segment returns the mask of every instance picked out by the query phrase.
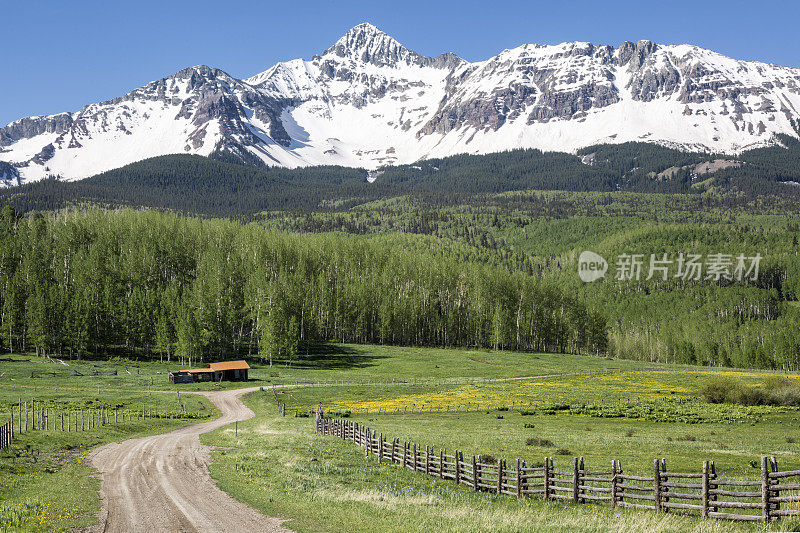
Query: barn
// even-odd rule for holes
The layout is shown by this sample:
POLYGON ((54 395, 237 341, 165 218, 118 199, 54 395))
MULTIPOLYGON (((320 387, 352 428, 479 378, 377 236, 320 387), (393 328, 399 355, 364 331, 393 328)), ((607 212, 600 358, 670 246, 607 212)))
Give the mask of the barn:
POLYGON ((170 372, 169 377, 170 382, 175 383, 183 383, 204 382, 213 381, 217 382, 224 381, 248 381, 248 372, 250 368, 246 361, 240 360, 238 361, 228 361, 211 363, 208 368, 187 369, 170 372))
POLYGON ((214 373, 214 381, 248 381, 248 372, 250 368, 246 361, 242 360, 237 361, 232 361, 212 363, 210 364, 210 368, 214 373))

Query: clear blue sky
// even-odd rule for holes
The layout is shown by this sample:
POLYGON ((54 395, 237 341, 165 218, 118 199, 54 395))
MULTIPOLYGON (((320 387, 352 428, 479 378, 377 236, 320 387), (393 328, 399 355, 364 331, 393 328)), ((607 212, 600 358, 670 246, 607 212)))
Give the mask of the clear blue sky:
POLYGON ((616 46, 624 40, 648 39, 662 43, 690 43, 715 50, 738 59, 750 59, 800 67, 800 4, 797 0, 723 1, 686 0, 554 1, 369 1, 195 1, 171 0, 107 1, 0 0, 0 126, 25 116, 78 110, 86 104, 123 95, 132 89, 191 65, 202 64, 218 67, 237 77, 246 77, 265 70, 278 61, 309 57, 326 49, 351 27, 363 21, 371 22, 417 52, 432 56, 448 50, 468 60, 481 60, 523 43, 550 44, 576 40, 616 46))

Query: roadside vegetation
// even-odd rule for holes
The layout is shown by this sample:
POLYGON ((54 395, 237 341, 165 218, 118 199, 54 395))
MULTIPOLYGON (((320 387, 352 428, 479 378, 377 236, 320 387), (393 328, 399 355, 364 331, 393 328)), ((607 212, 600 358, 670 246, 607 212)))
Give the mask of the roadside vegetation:
MULTIPOLYGON (((256 412, 257 417, 239 425, 238 435, 229 427, 201 437, 205 443, 216 446, 211 471, 223 490, 268 515, 287 519, 285 525, 295 531, 488 531, 599 531, 710 532, 763 531, 764 525, 743 525, 719 521, 704 521, 675 514, 658 514, 646 511, 616 510, 601 506, 545 503, 540 500, 521 500, 475 492, 447 481, 441 481, 365 457, 361 448, 333 437, 321 437, 314 433, 312 418, 279 417, 270 394, 254 393, 244 402, 256 412)), ((504 457, 498 450, 511 450, 492 438, 497 420, 493 415, 409 416, 358 419, 373 427, 397 436, 435 444, 446 441, 448 451, 456 447, 466 452, 495 453, 495 457, 504 457)), ((581 436, 570 442, 562 437, 555 446, 586 447, 587 441, 595 441, 592 448, 602 450, 604 437, 609 435, 609 426, 597 426, 594 432, 584 430, 591 421, 584 421, 581 436)), ((632 450, 642 441, 649 452, 649 446, 663 440, 663 427, 644 427, 630 440, 627 449, 632 450)), ((531 434, 547 435, 561 431, 564 417, 558 417, 555 422, 542 420, 542 430, 530 430, 531 434)), ((540 438, 544 446, 533 457, 552 455, 560 463, 555 449, 540 438)), ((800 524, 785 521, 768 529, 777 531, 791 529, 800 524)), ((684 451, 682 447, 670 450, 668 461, 684 451)), ((514 415, 512 423, 521 425, 529 418, 514 415)), ((571 463, 571 457, 563 457, 563 463, 571 463)), ((588 464, 593 464, 595 457, 590 455, 588 464)))

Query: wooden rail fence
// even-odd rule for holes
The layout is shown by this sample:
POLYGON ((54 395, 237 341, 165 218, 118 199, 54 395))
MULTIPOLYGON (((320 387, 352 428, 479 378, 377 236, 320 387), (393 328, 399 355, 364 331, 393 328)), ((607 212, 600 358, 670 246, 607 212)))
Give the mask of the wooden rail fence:
POLYGON ((528 466, 524 460, 485 460, 480 456, 465 457, 462 451, 446 452, 386 437, 365 426, 346 420, 325 418, 319 411, 316 420, 316 432, 350 441, 364 448, 366 456, 375 455, 378 461, 395 463, 414 471, 469 486, 476 491, 494 492, 519 498, 539 496, 547 500, 562 500, 577 503, 606 503, 614 507, 647 509, 668 513, 674 511, 717 519, 766 522, 784 517, 800 517, 800 470, 780 472, 775 457, 761 457, 761 477, 757 480, 733 480, 717 477, 714 461, 703 461, 700 472, 670 472, 665 459, 655 460, 651 475, 634 475, 624 472, 620 460, 613 460, 609 469, 588 469, 580 457, 574 458, 571 466, 557 469, 551 457, 546 457, 542 464, 528 466))
POLYGON ((152 407, 132 409, 121 408, 112 410, 107 408, 58 410, 36 400, 26 401, 19 400, 19 404, 10 408, 10 421, 0 425, 0 449, 8 448, 15 436, 25 432, 36 430, 72 432, 89 430, 114 423, 152 419, 167 419, 195 417, 187 413, 184 405, 181 409, 159 410, 158 404, 152 407))

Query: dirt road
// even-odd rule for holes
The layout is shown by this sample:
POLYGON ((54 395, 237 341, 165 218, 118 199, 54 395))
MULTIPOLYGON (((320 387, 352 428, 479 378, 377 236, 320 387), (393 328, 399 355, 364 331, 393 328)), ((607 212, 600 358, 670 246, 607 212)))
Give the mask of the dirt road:
POLYGON ((280 519, 267 517, 244 504, 236 501, 219 489, 209 475, 208 468, 210 461, 209 447, 201 445, 199 435, 236 421, 251 418, 254 413, 239 400, 240 396, 257 388, 244 389, 206 393, 207 397, 220 409, 222 416, 215 420, 185 427, 169 433, 109 444, 99 448, 90 455, 90 462, 102 474, 101 495, 103 502, 99 526, 88 530, 94 532, 124 533, 147 532, 285 532, 280 519))

